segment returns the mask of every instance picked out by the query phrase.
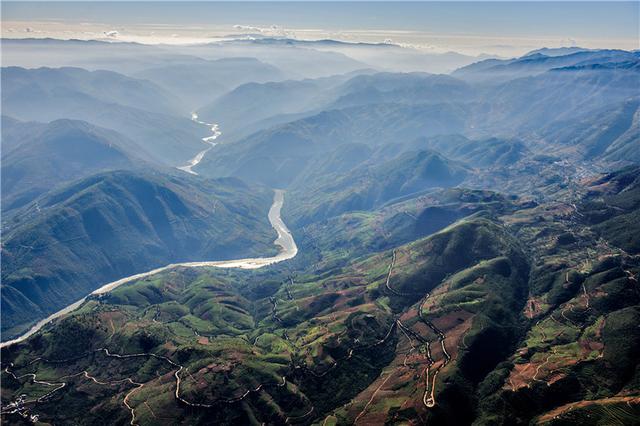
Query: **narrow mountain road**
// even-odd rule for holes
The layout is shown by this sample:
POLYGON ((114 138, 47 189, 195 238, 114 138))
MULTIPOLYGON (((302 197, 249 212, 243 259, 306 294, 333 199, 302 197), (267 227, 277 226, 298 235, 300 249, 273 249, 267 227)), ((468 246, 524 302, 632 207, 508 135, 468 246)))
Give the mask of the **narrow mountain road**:
MULTIPOLYGON (((135 358, 154 358, 167 363, 172 367, 176 369, 173 374, 176 384, 174 395, 177 400, 190 407, 199 408, 212 408, 221 403, 231 404, 242 401, 252 393, 256 393, 267 387, 285 387, 287 383, 286 377, 282 375, 282 382, 268 383, 261 383, 254 388, 248 389, 238 396, 230 398, 219 398, 208 403, 199 403, 191 402, 181 396, 182 379, 180 373, 187 368, 165 356, 152 353, 119 354, 110 352, 108 348, 99 348, 74 358, 59 360, 50 360, 43 358, 37 358, 26 364, 31 365, 37 362, 55 364, 60 364, 75 361, 95 353, 103 352, 106 357, 124 360, 135 358)), ((44 401, 68 384, 65 380, 81 375, 99 385, 112 385, 127 382, 136 386, 125 394, 123 403, 131 415, 130 426, 137 426, 135 408, 128 402, 132 396, 146 384, 135 381, 130 377, 110 382, 103 382, 99 381, 85 370, 58 378, 56 382, 39 381, 35 373, 29 373, 18 376, 7 366, 4 371, 16 380, 29 377, 32 383, 55 387, 50 391, 35 399, 11 403, 1 408, 0 413, 4 414, 20 412, 26 410, 26 405, 36 404, 44 401)), ((294 419, 301 419, 311 414, 314 409, 313 405, 310 411, 302 416, 286 418, 286 423, 294 419)))
POLYGON ((364 407, 361 411, 356 417, 353 424, 357 424, 361 417, 365 415, 366 412, 378 393, 381 389, 388 381, 393 375, 393 373, 389 373, 384 381, 377 387, 364 407))
MULTIPOLYGON (((421 321, 430 328, 437 338, 440 343, 442 352, 442 358, 436 368, 432 371, 431 369, 436 363, 431 354, 431 341, 430 341, 403 324, 399 319, 396 319, 396 324, 401 331, 409 340, 411 347, 409 353, 405 355, 405 359, 402 365, 407 366, 407 358, 416 348, 413 344, 414 339, 420 344, 425 346, 428 364, 423 373, 425 376, 425 388, 423 396, 423 404, 428 408, 433 408, 435 405, 435 392, 436 380, 439 373, 451 360, 451 357, 447 350, 445 342, 446 336, 443 332, 424 316, 423 307, 430 295, 428 292, 423 298, 418 307, 418 316, 421 321)), ((401 297, 411 297, 420 295, 420 293, 408 293, 399 291, 393 288, 390 283, 397 256, 395 248, 392 253, 392 257, 385 282, 385 287, 391 294, 401 297)))
POLYGON ((431 408, 435 406, 435 389, 437 374, 451 361, 451 357, 446 348, 445 339, 446 341, 446 335, 430 321, 425 318, 423 310, 424 305, 431 294, 427 294, 420 304, 418 310, 419 318, 437 335, 440 342, 443 356, 441 362, 432 374, 431 378, 431 382, 429 382, 429 375, 431 372, 431 368, 435 363, 432 357, 429 343, 427 354, 429 361, 429 365, 427 368, 426 384, 425 391, 423 395, 423 403, 427 408, 431 408))

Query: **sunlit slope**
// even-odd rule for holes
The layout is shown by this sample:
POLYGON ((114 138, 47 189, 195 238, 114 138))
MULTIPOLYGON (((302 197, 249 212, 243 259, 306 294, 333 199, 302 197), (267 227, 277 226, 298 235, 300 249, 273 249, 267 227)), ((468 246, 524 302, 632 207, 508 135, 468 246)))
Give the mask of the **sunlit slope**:
MULTIPOLYGON (((62 375, 86 368, 101 381, 115 381, 128 377, 145 386, 136 397, 130 398, 140 423, 149 424, 155 419, 143 401, 158 415, 177 420, 187 415, 191 424, 215 421, 228 424, 253 420, 280 422, 299 416, 304 424, 358 395, 375 379, 383 367, 401 353, 399 327, 413 326, 406 318, 427 294, 442 285, 454 285, 451 296, 469 302, 468 324, 473 323, 477 333, 489 333, 492 321, 506 322, 489 308, 499 302, 520 304, 526 267, 516 245, 500 226, 486 219, 476 218, 455 225, 433 236, 352 263, 322 276, 311 274, 295 277, 294 285, 276 270, 256 273, 178 271, 122 286, 45 329, 42 335, 4 351, 10 358, 28 349, 29 357, 41 353, 48 359, 64 359, 78 352, 89 354, 77 360, 61 363, 47 374, 62 375), (149 354, 127 361, 107 356, 100 348, 108 348, 110 354, 149 354), (180 400, 176 401, 174 372, 181 367, 180 400), (488 274, 496 278, 484 284, 475 279, 488 274), (443 255, 452 261, 442 265, 443 255), (69 343, 69 332, 76 337, 69 343), (479 296, 481 303, 471 303, 479 296), (203 404, 199 409, 189 404, 203 404)), ((131 417, 121 401, 133 387, 125 384, 101 389, 86 420, 97 419, 109 412, 123 420, 131 417)), ((4 395, 24 391, 20 383, 7 377, 4 395)), ((90 402, 83 397, 67 394, 79 410, 90 402)), ((436 320, 442 314, 431 308, 427 321, 436 320)), ((80 377, 68 389, 83 385, 80 377)), ((50 412, 46 402, 40 408, 43 413, 50 412)), ((36 369, 52 366, 45 360, 36 369)))

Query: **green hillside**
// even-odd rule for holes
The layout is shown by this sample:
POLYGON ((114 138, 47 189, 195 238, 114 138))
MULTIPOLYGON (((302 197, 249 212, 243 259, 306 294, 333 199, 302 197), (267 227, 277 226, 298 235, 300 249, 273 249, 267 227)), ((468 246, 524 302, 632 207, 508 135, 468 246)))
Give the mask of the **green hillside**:
POLYGON ((272 245, 275 235, 266 217, 272 198, 271 191, 246 185, 231 179, 212 181, 203 179, 159 174, 155 172, 110 172, 79 181, 55 193, 39 198, 14 216, 6 225, 2 251, 2 331, 8 336, 23 330, 32 322, 80 298, 103 284, 134 273, 147 271, 169 263, 184 261, 231 259, 276 251, 272 245))

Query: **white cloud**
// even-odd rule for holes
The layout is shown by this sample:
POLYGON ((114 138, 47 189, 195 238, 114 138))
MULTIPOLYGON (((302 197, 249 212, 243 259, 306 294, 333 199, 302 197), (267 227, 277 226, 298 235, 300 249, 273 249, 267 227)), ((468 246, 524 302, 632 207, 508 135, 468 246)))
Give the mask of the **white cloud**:
POLYGON ((281 36, 285 37, 294 35, 294 33, 288 30, 281 26, 274 24, 267 27, 259 27, 248 25, 237 24, 233 26, 234 29, 246 32, 254 33, 258 33, 262 34, 266 36, 281 36))
POLYGON ((253 26, 243 25, 242 25, 237 24, 233 26, 234 29, 242 31, 257 32, 261 32, 264 30, 261 28, 253 26))

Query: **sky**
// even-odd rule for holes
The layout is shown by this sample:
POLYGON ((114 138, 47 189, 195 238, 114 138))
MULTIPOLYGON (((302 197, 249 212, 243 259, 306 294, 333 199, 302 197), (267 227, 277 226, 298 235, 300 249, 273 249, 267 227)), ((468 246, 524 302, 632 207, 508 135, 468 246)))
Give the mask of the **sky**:
POLYGON ((382 41, 387 40, 418 47, 460 51, 464 53, 509 54, 510 50, 526 51, 530 47, 548 47, 571 46, 638 49, 640 2, 363 2, 150 2, 52 2, 2 1, 2 37, 99 38, 108 34, 126 41, 190 43, 249 32, 309 39, 320 38, 333 38, 351 41, 382 41))

